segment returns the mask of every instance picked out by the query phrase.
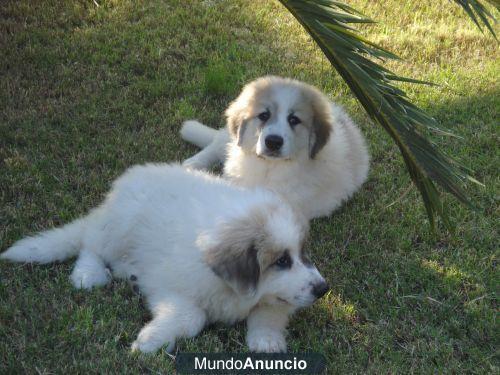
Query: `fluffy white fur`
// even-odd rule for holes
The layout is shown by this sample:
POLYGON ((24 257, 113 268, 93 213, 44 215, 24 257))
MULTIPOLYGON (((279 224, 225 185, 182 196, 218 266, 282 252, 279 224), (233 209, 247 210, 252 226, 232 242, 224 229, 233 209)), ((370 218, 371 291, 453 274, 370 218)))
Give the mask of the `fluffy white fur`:
POLYGON ((205 169, 217 161, 224 162, 224 177, 242 186, 262 186, 278 193, 304 214, 307 219, 329 215, 361 187, 367 177, 369 166, 369 155, 362 133, 341 107, 329 101, 323 94, 313 87, 295 80, 269 76, 256 80, 245 86, 238 98, 226 109, 227 126, 217 132, 196 121, 186 121, 181 130, 182 138, 201 147, 202 151, 185 161, 184 165, 196 169, 205 169), (277 137, 283 141, 278 150, 269 148, 267 144, 270 136, 277 137))
POLYGON ((111 279, 111 268, 113 276, 130 280, 138 285, 154 317, 140 332, 131 349, 151 353, 166 344, 170 352, 178 338, 195 336, 209 322, 233 323, 248 317, 247 344, 252 351, 274 352, 286 350, 285 331, 289 315, 298 308, 308 306, 327 291, 327 285, 315 267, 308 262, 302 247, 308 226, 300 221, 289 206, 273 193, 260 189, 245 189, 233 186, 225 180, 202 172, 189 171, 178 165, 150 164, 132 168, 114 182, 112 189, 102 205, 92 211, 88 215, 69 224, 19 241, 0 256, 10 261, 47 263, 79 255, 70 279, 76 288, 89 288, 106 284, 111 279))

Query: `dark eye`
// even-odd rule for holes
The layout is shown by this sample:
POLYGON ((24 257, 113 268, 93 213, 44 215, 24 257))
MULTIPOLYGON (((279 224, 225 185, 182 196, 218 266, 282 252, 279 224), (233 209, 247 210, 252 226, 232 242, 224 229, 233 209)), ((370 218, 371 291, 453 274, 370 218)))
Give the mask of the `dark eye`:
POLYGON ((268 120, 269 120, 270 116, 270 112, 269 111, 265 111, 265 112, 260 113, 258 116, 259 119, 264 122, 268 120))
POLYGON ((289 125, 292 126, 292 127, 301 123, 301 121, 298 117, 294 115, 290 115, 288 118, 289 125))
POLYGON ((291 268, 292 264, 292 260, 288 252, 285 252, 274 264, 275 264, 275 266, 281 269, 286 269, 291 268))

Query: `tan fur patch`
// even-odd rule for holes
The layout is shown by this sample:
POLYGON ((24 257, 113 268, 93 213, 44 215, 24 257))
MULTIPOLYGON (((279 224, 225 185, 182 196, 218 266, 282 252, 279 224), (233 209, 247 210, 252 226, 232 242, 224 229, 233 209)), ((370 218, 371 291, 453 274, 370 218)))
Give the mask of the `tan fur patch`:
POLYGON ((205 261, 217 275, 226 281, 237 291, 242 293, 246 293, 250 292, 256 288, 261 274, 271 264, 276 260, 279 255, 278 251, 283 249, 275 249, 272 245, 265 228, 266 214, 263 210, 254 210, 251 214, 244 218, 234 220, 225 224, 220 227, 219 231, 215 234, 217 238, 210 248, 205 250, 205 261))

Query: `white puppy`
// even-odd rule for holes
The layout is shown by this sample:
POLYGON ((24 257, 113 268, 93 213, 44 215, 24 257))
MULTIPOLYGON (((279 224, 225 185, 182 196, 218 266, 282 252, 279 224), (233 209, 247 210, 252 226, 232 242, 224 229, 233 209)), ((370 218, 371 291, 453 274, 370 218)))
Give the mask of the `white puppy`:
POLYGON ((369 156, 363 136, 357 127, 341 107, 331 102, 319 91, 311 86, 295 80, 267 76, 256 80, 245 86, 238 98, 226 109, 227 127, 217 131, 195 121, 184 122, 180 135, 186 140, 204 148, 200 153, 185 161, 184 165, 197 169, 207 168, 216 161, 225 161, 224 176, 242 186, 261 186, 277 192, 309 219, 329 215, 356 191, 366 179, 369 167, 369 156))
POLYGON ((104 203, 84 217, 61 228, 51 230, 19 241, 0 256, 11 261, 47 263, 79 255, 70 279, 76 288, 88 288, 106 284, 110 279, 107 264, 111 267, 114 276, 128 279, 136 283, 145 297, 154 318, 141 331, 132 346, 133 351, 153 352, 165 344, 170 352, 177 338, 195 336, 209 322, 233 323, 248 318, 247 344, 252 351, 275 352, 287 350, 284 334, 289 314, 298 308, 310 305, 328 291, 327 283, 304 254, 303 244, 307 228, 294 214, 291 208, 270 192, 258 189, 248 190, 232 186, 226 181, 205 173, 188 171, 179 166, 163 164, 132 167, 116 180, 104 203))

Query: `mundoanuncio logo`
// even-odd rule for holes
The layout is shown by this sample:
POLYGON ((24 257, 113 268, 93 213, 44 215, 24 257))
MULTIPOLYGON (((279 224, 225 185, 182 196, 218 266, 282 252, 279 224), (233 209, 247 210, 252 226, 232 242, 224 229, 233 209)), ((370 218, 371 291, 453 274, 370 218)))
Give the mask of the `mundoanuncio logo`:
POLYGON ((319 353, 279 353, 274 354, 258 353, 179 353, 176 357, 176 369, 178 374, 289 374, 321 374, 325 368, 325 358, 319 353))

